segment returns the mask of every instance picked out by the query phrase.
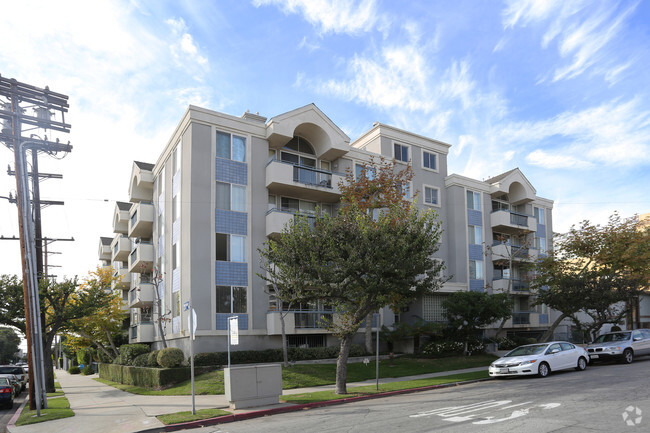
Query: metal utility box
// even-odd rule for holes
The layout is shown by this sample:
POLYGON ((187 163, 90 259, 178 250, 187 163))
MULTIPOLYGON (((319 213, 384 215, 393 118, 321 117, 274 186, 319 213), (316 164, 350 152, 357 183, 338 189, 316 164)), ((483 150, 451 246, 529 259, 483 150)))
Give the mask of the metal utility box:
POLYGON ((224 373, 225 396, 229 402, 232 409, 238 409, 268 405, 279 403, 279 397, 282 393, 282 371, 280 363, 263 365, 248 366, 225 368, 224 373))

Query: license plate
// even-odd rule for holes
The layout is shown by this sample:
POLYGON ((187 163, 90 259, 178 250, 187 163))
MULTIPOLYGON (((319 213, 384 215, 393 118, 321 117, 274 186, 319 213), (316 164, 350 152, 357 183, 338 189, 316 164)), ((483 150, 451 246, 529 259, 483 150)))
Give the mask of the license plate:
POLYGON ((599 355, 590 355, 590 358, 595 359, 599 358, 599 355))
POLYGON ((501 374, 505 374, 509 372, 510 371, 506 368, 501 368, 500 370, 499 368, 499 373, 501 374))

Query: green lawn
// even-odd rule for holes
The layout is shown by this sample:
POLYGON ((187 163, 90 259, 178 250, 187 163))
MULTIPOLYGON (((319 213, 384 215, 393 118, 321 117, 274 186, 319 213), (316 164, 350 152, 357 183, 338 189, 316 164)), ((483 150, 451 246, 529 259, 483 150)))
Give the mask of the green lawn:
POLYGON ((16 423, 17 426, 27 425, 37 423, 74 416, 74 412, 70 408, 67 398, 63 397, 49 398, 48 394, 47 403, 47 409, 41 409, 41 413, 40 417, 37 417, 37 410, 32 411, 28 409, 27 405, 22 412, 16 423))
MULTIPOLYGON (((380 361, 380 378, 400 377, 475 367, 487 367, 496 357, 488 355, 479 355, 470 357, 463 356, 434 359, 424 359, 407 356, 395 358, 391 367, 389 359, 380 361)), ((283 389, 288 389, 335 384, 336 364, 297 364, 292 367, 283 368, 283 389)), ((101 379, 94 379, 130 393, 145 395, 191 395, 191 382, 188 380, 165 390, 154 390, 128 385, 124 385, 101 379)), ((223 371, 219 370, 195 376, 195 395, 203 395, 224 394, 223 371)), ((375 379, 375 364, 373 358, 369 364, 359 363, 348 364, 347 383, 375 379)))
POLYGON ((157 416, 160 421, 165 424, 174 424, 195 421, 217 417, 230 414, 232 413, 218 409, 202 409, 195 412, 197 413, 193 415, 191 411, 187 411, 157 416))

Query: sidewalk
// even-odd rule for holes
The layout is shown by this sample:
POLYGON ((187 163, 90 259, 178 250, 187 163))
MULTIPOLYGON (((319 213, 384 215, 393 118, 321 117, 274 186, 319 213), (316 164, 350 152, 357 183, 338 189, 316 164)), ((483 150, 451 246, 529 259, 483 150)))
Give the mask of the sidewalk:
MULTIPOLYGON (((146 396, 131 394, 93 380, 99 376, 70 375, 65 370, 56 370, 57 379, 70 403, 70 407, 76 413, 73 417, 18 427, 10 423, 7 427, 8 433, 41 433, 45 432, 68 433, 130 433, 164 428, 164 424, 157 420, 156 415, 192 410, 192 396, 146 396)), ((196 410, 208 408, 218 408, 229 410, 229 404, 224 395, 196 395, 195 400, 196 410)), ((485 370, 486 366, 467 369, 405 377, 380 379, 380 384, 464 373, 485 370)), ((276 405, 232 411, 237 414, 273 409, 289 408, 293 406, 301 406, 288 403, 281 403, 276 405)), ((334 389, 334 384, 326 386, 294 389, 282 391, 286 395, 320 391, 334 389)), ((349 383, 348 388, 356 386, 372 385, 376 383, 375 379, 362 382, 349 383)))

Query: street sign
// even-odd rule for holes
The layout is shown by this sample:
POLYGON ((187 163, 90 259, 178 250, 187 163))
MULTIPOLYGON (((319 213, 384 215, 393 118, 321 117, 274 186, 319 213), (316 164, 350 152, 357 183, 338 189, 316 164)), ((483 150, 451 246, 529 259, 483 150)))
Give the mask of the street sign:
POLYGON ((228 318, 229 322, 230 341, 230 345, 238 345, 238 316, 233 316, 228 318))
POLYGON ((183 304, 184 310, 185 311, 189 310, 190 306, 190 302, 188 301, 187 301, 183 304))
POLYGON ((190 329, 192 339, 195 340, 195 334, 197 327, 197 316, 196 312, 193 308, 191 317, 188 313, 188 329, 190 329))

